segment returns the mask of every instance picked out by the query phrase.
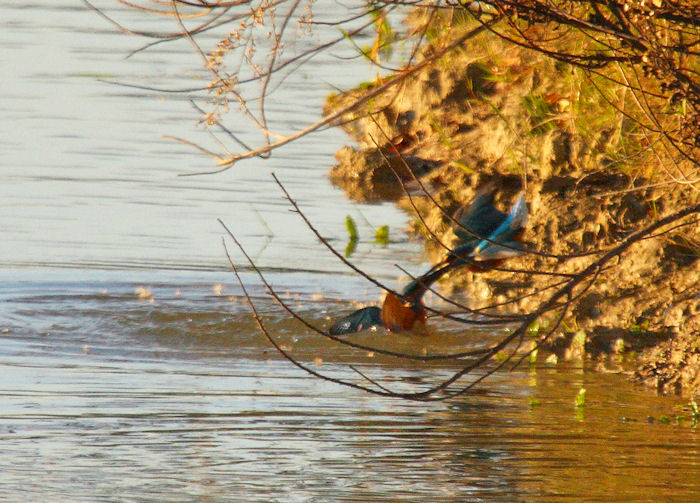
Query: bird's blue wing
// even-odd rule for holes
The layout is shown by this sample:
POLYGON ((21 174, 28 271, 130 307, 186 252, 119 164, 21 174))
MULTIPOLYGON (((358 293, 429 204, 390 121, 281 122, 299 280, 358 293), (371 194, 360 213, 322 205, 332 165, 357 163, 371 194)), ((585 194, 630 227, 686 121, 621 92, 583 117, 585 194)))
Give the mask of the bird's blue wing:
MULTIPOLYGON (((489 240, 505 244, 510 247, 512 238, 523 231, 526 225, 528 216, 527 206, 522 192, 506 218, 488 237, 489 240)), ((486 240, 481 240, 470 255, 481 260, 488 260, 495 257, 482 258, 486 253, 487 248, 495 245, 486 240)), ((500 257, 505 258, 522 254, 522 252, 500 257)), ((501 253, 505 253, 506 247, 499 247, 501 253)), ((495 249, 492 254, 497 254, 495 249)), ((515 252, 518 250, 510 250, 515 252)))
POLYGON ((336 322, 330 327, 329 332, 332 335, 341 335, 355 333, 369 328, 373 326, 379 326, 383 325, 381 318, 381 309, 376 306, 370 306, 358 310, 336 322))
POLYGON ((467 207, 462 208, 455 214, 454 218, 458 221, 459 225, 455 225, 454 231, 459 240, 459 244, 472 244, 473 247, 480 241, 479 236, 484 237, 489 237, 508 216, 494 207, 493 202, 496 189, 494 183, 490 183, 485 186, 476 194, 467 207))

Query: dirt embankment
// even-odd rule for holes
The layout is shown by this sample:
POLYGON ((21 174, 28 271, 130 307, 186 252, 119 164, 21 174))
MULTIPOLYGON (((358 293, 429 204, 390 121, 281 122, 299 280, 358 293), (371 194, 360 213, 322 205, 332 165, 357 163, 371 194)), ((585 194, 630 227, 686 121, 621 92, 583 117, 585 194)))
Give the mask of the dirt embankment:
MULTIPOLYGON (((620 112, 600 109, 570 69, 559 67, 537 55, 507 48, 494 57, 477 57, 469 50, 451 54, 422 72, 402 82, 364 108, 343 118, 345 129, 358 144, 356 148, 345 147, 336 154, 338 164, 331 169, 330 178, 356 200, 391 199, 416 215, 395 174, 401 174, 423 219, 413 219, 412 230, 423 237, 434 261, 445 252, 425 226, 449 244, 451 240, 450 222, 407 171, 405 162, 439 205, 451 212, 470 200, 481 183, 495 179, 501 188, 498 204, 506 209, 524 183, 531 215, 526 237, 531 246, 548 254, 565 255, 610 248, 626 236, 665 215, 700 200, 697 190, 669 181, 668 175, 632 152, 628 136, 633 127, 620 112)), ((550 349, 565 355, 573 331, 586 332, 586 358, 603 361, 620 353, 635 364, 636 378, 665 392, 700 388, 700 225, 685 225, 637 243, 600 273, 590 288, 574 301, 564 327, 549 342, 550 349)), ((444 291, 465 290, 474 307, 497 303, 546 288, 562 278, 501 272, 478 274, 459 271, 441 283, 444 291)), ((576 273, 591 262, 593 255, 562 260, 533 256, 515 259, 508 266, 559 273, 576 273)), ((346 105, 366 91, 359 90, 328 98, 328 111, 346 105)), ((519 299, 505 309, 524 311, 534 310, 542 294, 519 299)))

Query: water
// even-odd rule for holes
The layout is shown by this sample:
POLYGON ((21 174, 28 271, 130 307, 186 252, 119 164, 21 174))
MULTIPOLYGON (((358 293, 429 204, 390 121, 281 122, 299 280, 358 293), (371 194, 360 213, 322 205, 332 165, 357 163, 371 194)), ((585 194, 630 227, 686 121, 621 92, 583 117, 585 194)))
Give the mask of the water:
MULTIPOLYGON (((175 175, 211 168, 209 158, 160 138, 161 133, 205 139, 185 98, 107 85, 97 78, 151 85, 188 85, 199 69, 187 45, 173 45, 122 59, 141 43, 113 32, 79 2, 57 0, 50 5, 0 2, 2 64, 8 77, 2 83, 0 254, 0 501, 158 501, 333 502, 694 501, 700 491, 699 437, 681 398, 654 397, 648 390, 632 386, 614 362, 606 364, 611 372, 596 372, 576 363, 499 373, 486 380, 475 393, 449 402, 417 403, 377 397, 311 378, 279 357, 258 330, 239 286, 228 270, 217 216, 234 230, 290 305, 313 323, 323 327, 352 308, 350 300, 376 301, 377 289, 350 274, 311 235, 283 201, 267 173, 275 170, 332 244, 345 248, 344 215, 355 215, 363 238, 352 260, 394 285, 400 274, 390 266, 397 261, 412 270, 422 269, 419 245, 404 241, 405 217, 390 205, 355 206, 324 179, 334 151, 347 140, 332 130, 276 153, 269 161, 249 161, 222 175, 186 179, 175 175), (390 224, 394 241, 388 248, 371 243, 372 225, 390 224), (575 397, 585 387, 585 406, 576 408, 575 397)), ((416 389, 449 374, 458 364, 398 361, 328 343, 298 324, 273 303, 251 270, 242 276, 270 332, 313 370, 359 381, 349 364, 394 389, 416 389)), ((432 335, 421 339, 368 333, 357 340, 423 353, 479 347, 496 339, 498 332, 465 332, 449 324, 431 322, 432 335)), ((308 76, 279 91, 275 120, 288 116, 294 125, 315 120, 328 85, 308 76)), ((372 70, 328 56, 313 70, 336 77, 347 88, 372 70)), ((138 25, 144 21, 123 7, 114 11, 138 25)), ((243 258, 231 247, 236 263, 243 258)))
MULTIPOLYGON (((356 258, 385 269, 387 258, 405 252, 405 257, 415 257, 418 247, 405 244, 405 216, 390 204, 360 206, 351 203, 325 180, 335 151, 348 140, 342 132, 334 129, 289 145, 266 161, 255 159, 241 162, 228 172, 208 177, 178 177, 215 168, 213 160, 192 148, 161 137, 168 134, 216 148, 209 135, 196 125, 200 115, 189 104, 189 95, 152 92, 106 83, 105 81, 173 89, 206 85, 206 75, 188 42, 164 44, 128 58, 124 57, 150 40, 122 35, 77 0, 60 0, 47 7, 42 3, 26 4, 19 10, 13 2, 0 2, 4 27, 0 35, 4 73, 11 77, 0 83, 3 101, 0 135, 3 157, 0 166, 2 176, 0 264, 5 267, 93 267, 203 269, 222 268, 225 264, 220 238, 224 232, 215 219, 221 218, 237 233, 261 266, 307 269, 311 261, 315 270, 346 271, 313 237, 290 208, 270 174, 274 171, 325 237, 344 249, 346 240, 345 215, 354 216, 363 239, 356 258), (375 227, 390 225, 395 244, 386 248, 371 245, 375 227)), ((317 121, 326 95, 339 86, 347 87, 373 76, 373 71, 359 61, 343 59, 355 54, 351 47, 343 46, 289 77, 268 99, 271 125, 285 133, 317 121), (322 67, 322 80, 313 72, 322 67)), ((146 17, 111 0, 96 3, 130 27, 170 30, 176 28, 171 20, 158 18, 145 25, 146 17)), ((251 143, 260 139, 243 119, 238 120, 242 136, 251 143)), ((328 28, 325 38, 338 37, 338 30, 328 28)))
MULTIPOLYGON (((445 403, 413 403, 370 396, 313 379, 279 359, 257 332, 235 284, 214 288, 215 275, 181 275, 174 283, 169 273, 150 285, 124 281, 123 273, 110 273, 111 280, 56 278, 49 285, 43 280, 6 281, 0 295, 3 324, 0 430, 4 456, 0 462, 0 498, 9 501, 280 501, 692 501, 700 488, 697 429, 687 419, 678 423, 680 401, 651 397, 648 391, 630 386, 625 375, 590 373, 575 365, 499 374, 489 379, 475 395, 445 403), (576 408, 575 397, 581 387, 586 388, 586 406, 576 408), (147 288, 152 297, 139 298, 138 287, 147 288)), ((391 386, 419 386, 443 375, 450 365, 421 366, 399 361, 374 362, 362 352, 330 352, 328 345, 282 316, 257 287, 250 291, 273 332, 294 354, 317 369, 338 376, 349 376, 348 363, 391 386), (331 360, 313 364, 319 354, 331 360)), ((344 307, 318 298, 313 288, 294 291, 302 313, 315 323, 324 323, 344 307)), ((270 276, 282 292, 300 280, 284 273, 270 276)), ((416 343, 451 350, 440 333, 416 343)), ((323 284, 323 292, 334 292, 331 284, 323 284)), ((487 334, 471 334, 473 338, 489 339, 487 334)))

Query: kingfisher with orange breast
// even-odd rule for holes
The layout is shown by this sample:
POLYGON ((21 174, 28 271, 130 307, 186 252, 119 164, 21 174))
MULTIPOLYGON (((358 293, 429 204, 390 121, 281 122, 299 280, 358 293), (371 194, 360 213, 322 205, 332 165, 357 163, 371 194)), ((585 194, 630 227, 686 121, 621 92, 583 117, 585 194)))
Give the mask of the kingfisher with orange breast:
POLYGON ((412 329, 416 322, 425 324, 427 314, 422 301, 424 295, 435 281, 451 270, 464 266, 473 271, 480 272, 499 265, 506 259, 519 256, 525 253, 522 242, 528 215, 523 193, 520 194, 509 213, 502 212, 493 205, 496 189, 492 182, 481 188, 469 204, 455 214, 454 219, 457 223, 454 230, 459 242, 448 254, 446 258, 419 277, 411 281, 400 295, 388 291, 381 308, 373 305, 360 309, 334 323, 329 330, 330 335, 341 335, 353 333, 377 326, 383 326, 393 333, 412 329))

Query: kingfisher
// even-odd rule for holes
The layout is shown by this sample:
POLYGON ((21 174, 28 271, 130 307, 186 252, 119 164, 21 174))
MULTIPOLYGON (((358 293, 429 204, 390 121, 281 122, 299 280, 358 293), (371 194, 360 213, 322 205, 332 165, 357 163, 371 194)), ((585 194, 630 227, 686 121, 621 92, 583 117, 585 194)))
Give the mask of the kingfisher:
POLYGON ((458 210, 453 219, 456 223, 454 232, 458 240, 456 245, 445 258, 422 275, 411 281, 401 293, 388 292, 381 307, 371 306, 360 309, 343 318, 332 325, 329 330, 330 335, 343 335, 357 332, 373 327, 382 326, 394 333, 412 329, 416 322, 425 324, 427 317, 426 309, 422 302, 423 296, 433 283, 449 271, 465 265, 471 271, 480 272, 499 265, 506 259, 519 256, 525 253, 522 242, 528 215, 523 192, 520 194, 509 213, 502 212, 493 205, 496 189, 492 182, 480 189, 468 205, 458 210))
POLYGON ((527 221, 528 213, 523 191, 519 195, 508 214, 497 209, 493 204, 497 187, 490 182, 476 193, 470 204, 458 210, 452 218, 456 223, 454 232, 458 240, 456 245, 448 254, 447 258, 432 268, 429 272, 449 264, 454 267, 465 265, 472 271, 481 271, 500 265, 505 259, 520 256, 525 253, 522 242, 527 221))

